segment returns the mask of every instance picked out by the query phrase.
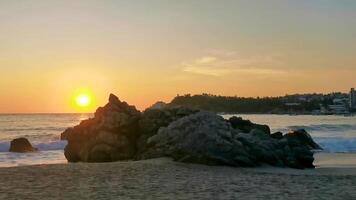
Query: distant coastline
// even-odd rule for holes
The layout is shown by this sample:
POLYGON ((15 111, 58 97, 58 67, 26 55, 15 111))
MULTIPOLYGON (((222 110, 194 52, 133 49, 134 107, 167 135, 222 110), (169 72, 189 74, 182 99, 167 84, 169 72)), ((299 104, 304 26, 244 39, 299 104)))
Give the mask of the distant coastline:
MULTIPOLYGON (((224 96, 208 94, 202 94, 192 95, 188 94, 182 95, 178 95, 166 106, 182 106, 225 114, 276 114, 299 115, 341 115, 350 116, 354 115, 356 110, 349 103, 349 94, 345 93, 337 92, 336 93, 324 94, 298 94, 273 97, 259 97, 255 98, 251 97, 224 96)), ((163 102, 159 102, 153 105, 159 107, 164 106, 163 102)))

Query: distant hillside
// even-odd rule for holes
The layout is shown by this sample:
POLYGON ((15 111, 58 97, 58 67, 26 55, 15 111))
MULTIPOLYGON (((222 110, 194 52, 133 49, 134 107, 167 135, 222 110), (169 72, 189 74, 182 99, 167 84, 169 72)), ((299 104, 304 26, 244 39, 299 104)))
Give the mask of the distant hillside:
POLYGON ((312 112, 313 110, 320 109, 320 105, 325 105, 332 104, 335 98, 347 98, 347 94, 341 93, 332 93, 330 94, 303 94, 289 95, 278 97, 249 98, 242 97, 220 96, 208 94, 194 95, 187 94, 182 96, 178 95, 173 99, 169 105, 174 106, 183 106, 216 112, 237 113, 274 113, 278 114, 287 113, 303 113, 307 114, 312 112))

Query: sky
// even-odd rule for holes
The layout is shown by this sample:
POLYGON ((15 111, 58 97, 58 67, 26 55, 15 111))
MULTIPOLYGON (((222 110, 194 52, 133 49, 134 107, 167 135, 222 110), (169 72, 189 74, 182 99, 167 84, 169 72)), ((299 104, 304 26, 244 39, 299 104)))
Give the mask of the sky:
POLYGON ((315 92, 324 93, 336 91, 347 92, 352 87, 356 87, 356 1, 352 0, 203 0, 146 0, 84 1, 20 0, 14 1, 0 0, 0 113, 28 113, 77 112, 72 104, 74 97, 82 91, 87 91, 92 96, 92 105, 88 112, 94 111, 97 106, 105 104, 110 93, 116 94, 119 98, 137 106, 141 110, 160 100, 169 101, 177 95, 207 93, 232 96, 277 96, 286 94, 315 92))

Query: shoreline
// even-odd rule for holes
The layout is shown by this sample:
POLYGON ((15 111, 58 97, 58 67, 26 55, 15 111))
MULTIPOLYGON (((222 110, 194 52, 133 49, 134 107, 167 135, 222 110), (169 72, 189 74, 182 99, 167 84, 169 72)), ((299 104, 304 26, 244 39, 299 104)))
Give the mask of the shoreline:
POLYGON ((0 168, 0 176, 2 180, 0 184, 0 199, 96 199, 100 198, 109 199, 229 199, 233 198, 262 199, 268 198, 277 199, 356 199, 356 192, 354 188, 356 181, 356 168, 321 168, 301 170, 288 168, 280 168, 265 166, 254 168, 240 168, 225 166, 211 166, 173 162, 170 158, 160 158, 148 160, 105 163, 78 163, 43 165, 0 168))
MULTIPOLYGON (((355 169, 356 173, 356 152, 350 153, 330 153, 320 151, 322 152, 314 152, 314 161, 315 169, 303 169, 306 170, 332 169, 355 169)), ((73 163, 67 162, 64 157, 64 160, 60 160, 57 164, 56 161, 52 160, 48 163, 32 164, 23 164, 16 166, 0 166, 0 170, 8 168, 12 168, 31 167, 40 166, 63 165, 88 164, 92 164, 83 162, 73 163)), ((270 168, 283 169, 291 169, 293 168, 281 167, 277 167, 266 165, 262 165, 258 167, 235 167, 233 168, 254 169, 270 168)), ((132 160, 112 162, 102 163, 96 163, 98 164, 117 163, 138 162, 142 162, 156 159, 148 159, 146 160, 132 160)), ((27 156, 33 153, 19 153, 17 154, 27 156)), ((156 158, 159 159, 170 159, 168 158, 156 158)), ((295 170, 300 171, 299 168, 295 170)), ((214 167, 220 167, 218 166, 211 166, 214 167)), ((220 166, 224 168, 224 165, 220 166)))

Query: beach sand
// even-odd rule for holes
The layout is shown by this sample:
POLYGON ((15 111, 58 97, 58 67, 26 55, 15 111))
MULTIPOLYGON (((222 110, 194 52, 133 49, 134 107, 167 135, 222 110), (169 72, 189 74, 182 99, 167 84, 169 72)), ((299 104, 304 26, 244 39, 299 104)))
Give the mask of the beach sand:
POLYGON ((220 166, 208 166, 173 162, 167 158, 163 158, 150 160, 108 163, 85 163, 63 164, 29 166, 5 168, 0 168, 0 199, 127 199, 290 199, 356 199, 356 168, 352 164, 356 159, 354 154, 329 154, 317 153, 316 158, 316 163, 321 168, 302 170, 270 167, 266 166, 257 168, 239 168, 220 166), (333 157, 339 158, 336 164, 331 162, 333 157))

